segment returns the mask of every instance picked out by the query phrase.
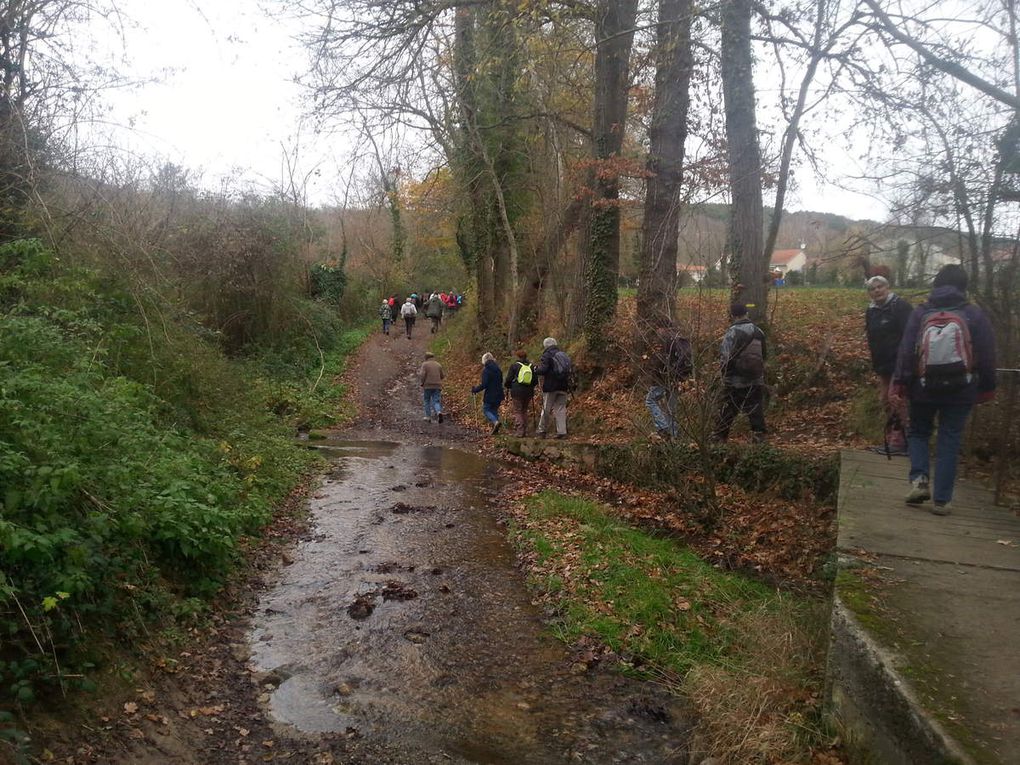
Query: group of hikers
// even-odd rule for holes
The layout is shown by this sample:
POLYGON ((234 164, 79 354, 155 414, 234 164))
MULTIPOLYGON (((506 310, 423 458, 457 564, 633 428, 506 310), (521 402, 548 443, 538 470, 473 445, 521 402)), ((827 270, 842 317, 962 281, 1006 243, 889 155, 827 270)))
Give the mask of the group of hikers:
MULTIPOLYGON (((865 285, 871 301, 865 313, 865 330, 885 422, 884 444, 872 448, 886 456, 908 456, 910 489, 904 501, 913 506, 932 501, 932 514, 949 515, 965 423, 974 405, 993 399, 996 385, 996 358, 994 332, 986 313, 967 300, 968 275, 961 266, 950 263, 937 272, 927 299, 916 307, 892 291, 888 279, 880 275, 869 278, 865 285), (929 445, 938 421, 934 470, 930 466, 929 445)), ((527 436, 530 406, 540 379, 542 402, 536 435, 544 438, 554 422, 556 438, 566 438, 567 406, 574 379, 571 360, 552 337, 546 337, 538 363, 531 362, 526 351, 518 350, 505 376, 492 353, 483 354, 480 383, 472 388, 472 394, 482 393, 482 411, 494 435, 501 430, 500 406, 509 397, 516 436, 527 436)), ((753 443, 766 440, 765 410, 769 391, 765 379, 768 354, 766 333, 748 317, 748 305, 736 302, 729 307, 731 322, 722 339, 719 360, 722 386, 712 436, 715 441, 725 442, 738 415, 747 414, 753 443)), ((647 386, 645 401, 660 440, 678 437, 677 401, 694 372, 691 343, 669 318, 658 320, 646 340, 648 351, 642 364, 647 386)), ((444 371, 430 352, 419 370, 426 420, 443 419, 440 395, 444 371)), ((424 307, 436 331, 449 299, 433 293, 424 307)), ((408 338, 416 311, 411 295, 400 310, 409 312, 408 338)))
POLYGON ((432 291, 426 299, 425 293, 412 292, 402 301, 395 294, 383 299, 377 314, 382 321, 382 333, 389 336, 391 326, 400 318, 404 320, 406 338, 411 339, 417 316, 423 312, 430 321, 431 334, 439 331, 442 321, 446 314, 460 309, 464 303, 464 295, 451 290, 446 292, 432 291))
MULTIPOLYGON (((531 405, 541 378, 542 404, 536 434, 542 438, 547 437, 550 426, 555 426, 555 438, 562 439, 567 437, 567 408, 569 393, 573 386, 573 373, 572 362, 568 354, 559 348, 555 338, 548 337, 543 340, 543 352, 536 364, 529 360, 527 350, 518 350, 505 376, 493 354, 486 352, 481 358, 482 369, 480 383, 471 389, 472 395, 482 394, 482 414, 491 425, 491 435, 497 434, 501 429, 500 407, 508 397, 511 403, 511 414, 515 427, 515 436, 527 437, 531 405)), ((425 352, 425 359, 418 372, 419 382, 423 392, 424 420, 443 422, 441 391, 444 374, 442 367, 431 352, 425 352)))
MULTIPOLYGON (((889 280, 879 274, 868 279, 865 286, 871 301, 865 313, 865 331, 885 422, 884 444, 872 448, 890 458, 897 455, 909 457, 910 490, 904 499, 908 505, 921 505, 931 500, 930 511, 936 515, 950 515, 960 448, 967 419, 974 405, 993 399, 996 386, 996 355, 993 328, 984 311, 967 300, 968 275, 960 265, 948 264, 935 275, 929 297, 916 308, 891 290, 889 280), (934 471, 930 466, 929 445, 938 421, 934 471)), ((735 418, 742 412, 748 416, 753 442, 765 440, 766 428, 764 413, 768 390, 765 382, 766 334, 747 318, 747 306, 734 303, 729 310, 732 321, 722 340, 720 354, 722 389, 714 433, 715 440, 726 441, 735 418)), ((665 320, 652 341, 651 379, 645 401, 661 439, 676 437, 675 399, 693 372, 690 343, 665 320)))

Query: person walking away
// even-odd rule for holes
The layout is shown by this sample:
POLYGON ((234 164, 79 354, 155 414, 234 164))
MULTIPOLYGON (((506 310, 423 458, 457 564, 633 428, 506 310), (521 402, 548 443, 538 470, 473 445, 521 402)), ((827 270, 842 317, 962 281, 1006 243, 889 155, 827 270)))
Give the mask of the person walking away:
POLYGON ((966 299, 968 280, 966 271, 959 265, 948 264, 935 275, 927 301, 914 309, 907 323, 899 348, 892 389, 893 398, 905 398, 910 406, 907 442, 910 461, 909 480, 912 488, 905 498, 906 504, 919 505, 931 499, 933 515, 950 515, 959 453, 966 420, 975 404, 992 400, 996 386, 996 356, 994 332, 986 313, 966 299), (938 417, 935 457, 934 481, 930 482, 929 442, 938 417))
POLYGON ((389 330, 392 319, 391 309, 388 300, 384 299, 381 306, 378 311, 378 315, 382 321, 382 330, 384 335, 389 335, 389 330))
POLYGON ((431 320, 431 333, 434 334, 439 330, 444 311, 444 305, 442 300, 437 294, 433 293, 426 304, 425 315, 431 320))
POLYGON ((442 367, 439 362, 435 360, 433 352, 426 352, 424 356, 425 360, 419 369, 418 374, 420 385, 423 391, 424 419, 431 422, 434 415, 440 424, 444 423, 441 405, 441 391, 444 374, 442 367))
POLYGON ((504 387, 509 393, 511 404, 511 410, 515 426, 515 436, 520 437, 526 437, 530 406, 537 383, 537 377, 534 366, 529 362, 527 352, 522 349, 515 353, 516 359, 507 372, 504 387))
POLYGON ((498 410, 504 398, 502 372, 491 353, 487 352, 480 358, 483 366, 480 384, 471 389, 472 395, 483 391, 483 413, 485 417, 492 425, 491 435, 496 435, 501 428, 498 410))
POLYGON ((391 323, 396 323, 397 320, 400 314, 401 305, 396 295, 392 295, 389 299, 389 303, 391 311, 391 323))
POLYGON ((748 417, 754 442, 763 442, 767 431, 764 417, 765 371, 765 362, 767 358, 767 347, 765 333, 747 318, 747 306, 736 302, 730 309, 731 325, 724 335, 721 346, 721 365, 723 380, 722 402, 715 432, 716 439, 725 442, 728 438, 731 427, 738 414, 745 413, 748 417))
POLYGON ((558 348, 556 338, 546 337, 543 341, 543 352, 534 373, 542 378, 542 408, 538 425, 538 437, 546 438, 550 421, 555 419, 556 431, 556 438, 563 439, 567 437, 567 408, 572 371, 572 363, 568 355, 558 348))
POLYGON ((884 444, 871 450, 887 455, 907 455, 906 430, 908 415, 905 399, 890 397, 890 390, 899 348, 907 322, 913 310, 911 304, 890 290, 889 282, 885 277, 878 275, 866 280, 866 286, 871 302, 865 313, 865 328, 873 369, 876 375, 880 403, 885 416, 885 431, 884 444))
POLYGON ((417 314, 417 310, 412 301, 411 297, 408 297, 400 310, 400 316, 404 319, 405 325, 406 337, 410 340, 412 336, 412 330, 414 326, 417 314))
POLYGON ((664 440, 670 440, 678 435, 675 414, 676 401, 683 384, 693 374, 692 350, 690 341, 681 334, 670 318, 664 317, 653 322, 653 329, 648 342, 650 359, 644 367, 649 373, 649 385, 644 404, 649 410, 658 436, 664 440))

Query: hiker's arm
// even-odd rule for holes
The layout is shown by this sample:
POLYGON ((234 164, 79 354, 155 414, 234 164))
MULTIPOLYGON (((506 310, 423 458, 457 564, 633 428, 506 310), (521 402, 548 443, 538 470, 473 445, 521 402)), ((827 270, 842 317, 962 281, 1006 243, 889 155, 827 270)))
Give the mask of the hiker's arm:
POLYGON ((982 311, 978 315, 972 334, 972 342, 976 368, 978 375, 978 402, 990 401, 994 396, 996 385, 996 352, 994 331, 987 315, 982 311))
POLYGON ((908 387, 916 375, 916 344, 919 331, 921 318, 923 311, 919 308, 914 310, 909 318, 901 340, 897 355, 897 361, 893 377, 893 385, 908 387))

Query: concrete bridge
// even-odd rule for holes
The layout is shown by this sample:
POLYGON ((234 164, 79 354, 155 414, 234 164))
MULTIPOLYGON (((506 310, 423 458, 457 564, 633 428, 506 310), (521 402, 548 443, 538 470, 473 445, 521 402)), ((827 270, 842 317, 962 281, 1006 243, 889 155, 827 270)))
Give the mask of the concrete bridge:
POLYGON ((858 745, 862 761, 909 765, 936 763, 1020 763, 1020 520, 1014 511, 994 505, 992 493, 967 479, 958 481, 951 517, 936 517, 922 507, 905 506, 907 461, 868 453, 846 451, 842 453, 838 513, 838 567, 829 671, 832 707, 858 745))

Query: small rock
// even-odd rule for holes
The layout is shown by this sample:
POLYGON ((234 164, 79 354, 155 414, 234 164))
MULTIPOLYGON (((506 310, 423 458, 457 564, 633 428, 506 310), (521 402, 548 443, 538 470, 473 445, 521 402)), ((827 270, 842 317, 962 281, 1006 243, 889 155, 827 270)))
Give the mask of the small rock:
POLYGON ((375 607, 372 595, 358 595, 346 610, 351 619, 360 620, 367 618, 373 611, 375 607))
POLYGON ((349 684, 344 682, 339 682, 334 688, 334 692, 338 695, 344 697, 350 696, 353 692, 353 688, 349 684))

